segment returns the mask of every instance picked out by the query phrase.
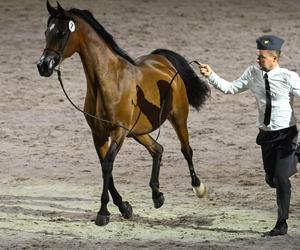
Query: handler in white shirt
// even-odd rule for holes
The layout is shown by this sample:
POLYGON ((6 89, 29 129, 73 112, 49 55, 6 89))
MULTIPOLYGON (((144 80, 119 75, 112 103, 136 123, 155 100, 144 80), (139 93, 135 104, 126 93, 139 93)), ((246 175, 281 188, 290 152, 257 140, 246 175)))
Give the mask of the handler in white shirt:
POLYGON ((258 66, 250 65, 239 79, 232 82, 226 81, 213 72, 210 66, 206 64, 199 65, 200 73, 206 77, 211 85, 226 94, 236 94, 250 89, 254 95, 256 99, 258 110, 257 126, 259 131, 256 141, 261 147, 264 167, 266 174, 266 181, 272 188, 276 188, 278 211, 278 217, 275 227, 264 235, 276 236, 286 234, 288 227, 286 221, 288 217, 291 192, 291 185, 289 179, 296 171, 296 167, 298 160, 298 153, 299 149, 296 150, 298 134, 296 124, 296 120, 293 109, 293 102, 294 96, 300 96, 300 79, 297 73, 279 67, 278 61, 280 56, 281 48, 284 41, 280 38, 272 35, 267 35, 258 38, 256 41, 257 45, 257 60, 258 66))

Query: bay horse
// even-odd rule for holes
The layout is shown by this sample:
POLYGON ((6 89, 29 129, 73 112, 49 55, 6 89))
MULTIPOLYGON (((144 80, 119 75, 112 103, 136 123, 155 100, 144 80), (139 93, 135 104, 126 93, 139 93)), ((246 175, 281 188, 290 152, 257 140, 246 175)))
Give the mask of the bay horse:
POLYGON ((145 146, 153 158, 152 172, 149 184, 152 190, 152 197, 155 209, 161 207, 164 202, 164 195, 159 189, 159 174, 163 148, 149 133, 157 129, 164 121, 169 120, 175 130, 181 144, 181 150, 188 164, 193 189, 198 197, 204 197, 207 193, 207 189, 195 173, 192 158, 192 150, 190 146, 187 125, 187 120, 189 109, 189 104, 198 110, 210 94, 210 90, 207 84, 197 76, 186 60, 175 52, 164 49, 158 49, 134 60, 123 50, 118 46, 114 39, 94 17, 89 11, 73 8, 69 10, 64 10, 58 2, 55 8, 47 1, 47 8, 49 15, 45 34, 46 44, 44 51, 37 64, 40 75, 46 77, 51 76, 57 66, 65 59, 77 52, 82 62, 87 82, 87 89, 84 107, 85 112, 92 115, 98 119, 85 115, 88 124, 91 129, 94 143, 101 164, 103 180, 103 188, 101 198, 101 206, 95 221, 96 225, 103 226, 109 223, 110 214, 107 208, 110 193, 115 204, 124 218, 128 219, 132 217, 132 208, 129 202, 123 201, 121 196, 115 187, 112 173, 114 161, 126 137, 132 137, 139 143, 145 146))

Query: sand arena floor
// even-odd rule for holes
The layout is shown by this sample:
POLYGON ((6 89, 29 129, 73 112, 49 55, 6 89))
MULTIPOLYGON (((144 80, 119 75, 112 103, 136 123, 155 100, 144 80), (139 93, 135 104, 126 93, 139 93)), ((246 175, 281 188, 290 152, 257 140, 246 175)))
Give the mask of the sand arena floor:
MULTIPOLYGON (((23 0, 0 1, 0 21, 1 27, 0 44, 0 139, 0 249, 223 249, 298 249, 300 242, 300 179, 298 173, 290 179, 293 186, 288 235, 274 238, 262 238, 261 234, 273 227, 276 217, 275 192, 264 183, 264 175, 259 147, 255 143, 256 132, 255 123, 257 110, 253 96, 249 91, 236 96, 226 96, 213 89, 211 97, 199 113, 191 108, 188 122, 196 170, 205 184, 209 187, 209 197, 199 200, 192 191, 187 165, 180 151, 180 147, 174 131, 168 123, 162 126, 159 141, 164 147, 164 152, 160 177, 160 185, 166 199, 164 206, 158 210, 153 207, 149 183, 152 161, 144 148, 132 140, 126 140, 116 160, 114 170, 115 182, 124 199, 132 204, 134 211, 133 219, 128 221, 121 218, 116 207, 110 202, 111 221, 106 227, 96 227, 93 221, 99 208, 102 183, 100 166, 93 146, 91 134, 83 116, 72 107, 65 99, 55 75, 48 79, 40 77, 34 63, 40 56, 44 47, 44 33, 48 16, 45 1, 23 0)), ((74 7, 91 10, 97 19, 114 37, 120 46, 134 58, 158 48, 168 48, 182 54, 189 60, 197 59, 204 63, 209 63, 218 74, 229 80, 235 80, 248 65, 255 62, 255 38, 263 34, 276 34, 286 39, 280 65, 299 73, 299 63, 300 2, 289 0, 284 1, 232 0, 185 1, 169 0, 78 1, 60 0, 61 5, 66 8, 74 7)), ((76 55, 62 64, 62 71, 67 90, 74 101, 82 107, 86 89, 85 77, 79 57, 76 55)), ((300 116, 300 99, 294 103, 296 115, 300 116)))

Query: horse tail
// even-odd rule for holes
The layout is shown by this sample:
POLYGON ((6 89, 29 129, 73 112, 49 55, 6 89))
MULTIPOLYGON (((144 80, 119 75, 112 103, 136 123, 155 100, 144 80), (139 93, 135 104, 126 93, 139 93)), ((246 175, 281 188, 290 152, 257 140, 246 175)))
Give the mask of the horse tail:
POLYGON ((198 112, 199 109, 210 95, 210 89, 207 83, 203 80, 198 77, 185 58, 175 52, 165 49, 157 49, 153 51, 152 50, 151 54, 157 54, 166 57, 173 65, 183 80, 187 91, 188 100, 190 105, 194 107, 198 112))

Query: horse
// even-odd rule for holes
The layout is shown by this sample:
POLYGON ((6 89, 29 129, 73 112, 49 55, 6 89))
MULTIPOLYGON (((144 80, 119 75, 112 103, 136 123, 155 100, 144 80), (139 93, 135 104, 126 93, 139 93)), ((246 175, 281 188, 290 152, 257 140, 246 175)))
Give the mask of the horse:
POLYGON ((153 160, 151 176, 149 185, 152 191, 152 198, 155 208, 160 208, 164 202, 164 196, 159 187, 159 174, 163 148, 150 134, 157 129, 167 120, 171 123, 181 144, 181 150, 188 164, 193 190, 199 198, 206 196, 208 189, 200 180, 195 172, 192 159, 193 153, 189 143, 189 136, 187 126, 187 119, 190 105, 198 110, 210 95, 210 89, 205 81, 199 78, 185 58, 175 52, 165 49, 157 49, 134 60, 122 49, 118 46, 113 37, 94 17, 90 11, 73 8, 66 11, 58 2, 55 8, 47 1, 47 8, 49 16, 45 33, 46 46, 37 64, 39 74, 44 77, 50 77, 64 60, 70 57, 75 53, 79 54, 85 74, 87 83, 87 90, 84 105, 85 118, 92 132, 93 142, 100 161, 103 180, 103 187, 101 197, 101 205, 95 220, 96 225, 103 226, 109 223, 110 213, 107 208, 110 193, 114 204, 118 207, 121 214, 125 219, 130 219, 133 214, 132 207, 128 201, 124 201, 115 186, 112 173, 114 161, 126 137, 134 139, 148 150, 153 160))

